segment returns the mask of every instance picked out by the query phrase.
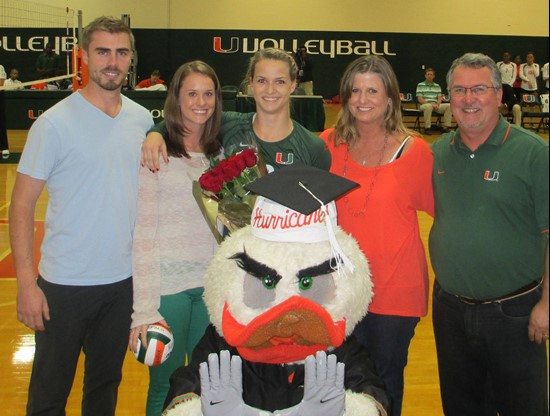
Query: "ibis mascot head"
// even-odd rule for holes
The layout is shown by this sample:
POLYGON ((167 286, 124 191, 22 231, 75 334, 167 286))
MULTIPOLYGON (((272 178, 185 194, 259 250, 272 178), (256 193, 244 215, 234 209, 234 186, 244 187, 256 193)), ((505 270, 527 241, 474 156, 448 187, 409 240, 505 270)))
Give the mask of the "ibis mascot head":
POLYGON ((326 189, 334 185, 339 193, 357 185, 327 172, 297 164, 292 168, 284 168, 254 182, 252 191, 259 194, 251 218, 251 225, 238 230, 224 240, 213 258, 205 276, 204 299, 212 323, 195 349, 189 366, 178 369, 172 377, 166 415, 177 415, 268 414, 303 415, 312 412, 328 416, 384 415, 388 403, 381 381, 376 375, 368 354, 352 335, 355 326, 365 315, 374 293, 368 262, 355 240, 338 227, 333 194, 325 196, 326 189), (233 401, 222 398, 224 389, 232 392, 233 401), (297 206, 292 200, 307 201, 308 207, 297 206), (288 185, 288 181, 299 182, 299 186, 288 185), (230 406, 216 413, 223 406, 230 406))

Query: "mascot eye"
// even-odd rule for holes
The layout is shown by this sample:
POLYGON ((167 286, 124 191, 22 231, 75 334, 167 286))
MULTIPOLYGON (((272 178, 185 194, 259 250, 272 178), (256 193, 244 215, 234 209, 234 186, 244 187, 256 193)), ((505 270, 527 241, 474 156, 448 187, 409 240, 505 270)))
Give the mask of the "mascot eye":
POLYGON ((275 290, 277 286, 278 280, 270 275, 265 275, 261 278, 247 273, 244 277, 243 282, 243 302, 247 307, 257 309, 263 309, 269 307, 275 300, 277 291, 275 290))
POLYGON ((305 277, 301 277, 299 280, 299 286, 300 290, 308 290, 312 287, 313 283, 313 281, 312 277, 307 276, 305 277))
POLYGON ((275 289, 276 285, 277 282, 269 275, 262 278, 262 282, 263 286, 267 289, 275 289))
POLYGON ((300 295, 321 305, 325 305, 331 302, 335 296, 335 284, 333 274, 325 274, 321 275, 317 275, 313 277, 309 276, 298 276, 298 284, 300 291, 300 295))

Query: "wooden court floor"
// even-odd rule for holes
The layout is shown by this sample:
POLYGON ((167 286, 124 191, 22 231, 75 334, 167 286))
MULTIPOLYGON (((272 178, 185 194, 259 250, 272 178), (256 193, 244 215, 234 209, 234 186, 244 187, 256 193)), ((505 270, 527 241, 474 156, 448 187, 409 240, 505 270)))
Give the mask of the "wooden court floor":
MULTIPOLYGON (((31 370, 34 350, 33 333, 17 321, 15 309, 16 288, 15 277, 9 249, 8 226, 8 208, 15 177, 16 164, 0 164, 0 317, 0 397, 1 415, 10 416, 24 415, 28 383, 31 370)), ((431 308, 428 315, 420 321, 410 347, 409 361, 405 374, 405 393, 403 411, 403 416, 435 416, 442 415, 439 393, 436 356, 431 321, 431 308)), ((138 363, 130 352, 128 352, 123 369, 123 380, 119 390, 119 402, 116 416, 135 416, 144 415, 145 401, 148 384, 148 373, 146 367, 138 363)), ((83 368, 81 358, 73 387, 67 406, 67 416, 76 416, 80 414, 83 368)), ((28 132, 12 130, 8 132, 11 152, 21 152, 28 132)), ((36 214, 36 237, 40 239, 47 200, 46 192, 39 199, 36 214)), ((420 212, 419 217, 422 238, 426 247, 428 234, 432 223, 431 217, 420 212)), ((333 105, 326 105, 328 127, 334 122, 338 108, 333 105)), ((433 281, 433 272, 430 267, 430 281, 433 281)), ((548 141, 548 133, 544 136, 548 141)), ((431 136, 430 141, 437 137, 431 136)))

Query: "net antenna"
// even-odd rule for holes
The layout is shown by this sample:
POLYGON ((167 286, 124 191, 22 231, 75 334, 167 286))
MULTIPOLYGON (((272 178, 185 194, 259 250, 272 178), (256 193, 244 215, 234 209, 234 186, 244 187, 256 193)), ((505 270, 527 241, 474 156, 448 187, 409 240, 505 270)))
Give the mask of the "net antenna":
MULTIPOLYGON (((77 16, 74 10, 67 7, 54 6, 23 0, 0 0, 0 26, 4 29, 20 29, 33 31, 44 29, 46 33, 54 33, 61 36, 62 41, 56 41, 54 50, 60 57, 59 69, 56 73, 40 79, 38 75, 34 75, 35 80, 21 83, 18 87, 25 87, 44 83, 52 87, 64 80, 73 78, 77 74, 74 70, 72 47, 78 38, 77 27, 77 16)), ((48 37, 44 37, 43 51, 48 37)), ((38 47, 37 52, 37 56, 42 51, 38 47)), ((29 72, 35 74, 34 68, 29 72)), ((0 90, 8 88, 0 87, 0 90)))
MULTIPOLYGON (((132 58, 127 77, 129 89, 134 89, 137 83, 137 74, 138 54, 137 50, 133 50, 132 58)), ((131 29, 131 23, 130 14, 121 14, 121 20, 131 29)))

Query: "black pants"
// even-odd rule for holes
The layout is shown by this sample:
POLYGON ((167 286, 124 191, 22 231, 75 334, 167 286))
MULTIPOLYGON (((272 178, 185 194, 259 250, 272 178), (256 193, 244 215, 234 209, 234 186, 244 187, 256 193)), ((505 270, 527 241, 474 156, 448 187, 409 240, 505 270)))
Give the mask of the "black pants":
POLYGON ((35 332, 36 348, 29 390, 27 409, 27 415, 64 416, 67 399, 72 386, 78 360, 81 350, 85 353, 85 363, 82 408, 81 416, 114 416, 116 406, 118 389, 122 376, 122 365, 127 350, 132 308, 132 299, 133 295, 131 278, 112 284, 93 286, 73 286, 52 284, 39 277, 38 284, 45 294, 50 311, 50 320, 45 322, 45 331, 35 332))
POLYGON ((528 337, 528 327, 531 311, 541 298, 542 286, 528 293, 509 300, 479 305, 465 304, 452 295, 444 291, 436 280, 433 293, 433 324, 437 352, 441 397, 445 416, 486 416, 490 415, 511 416, 548 416, 548 396, 546 345, 531 342, 528 337))

